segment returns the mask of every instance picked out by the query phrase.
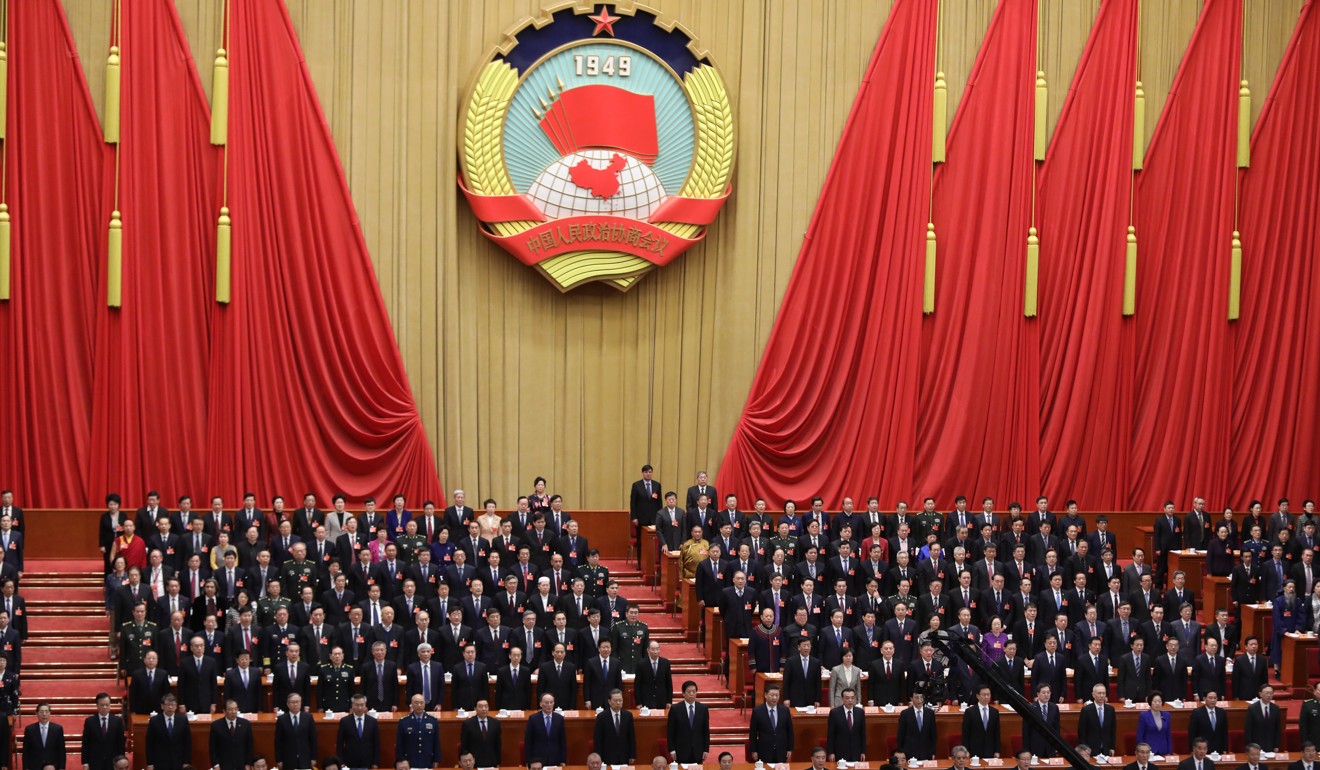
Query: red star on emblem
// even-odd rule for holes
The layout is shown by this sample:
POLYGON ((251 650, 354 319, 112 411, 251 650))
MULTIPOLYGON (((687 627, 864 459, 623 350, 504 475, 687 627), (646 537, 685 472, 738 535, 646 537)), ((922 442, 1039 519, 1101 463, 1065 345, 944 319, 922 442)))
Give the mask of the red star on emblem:
POLYGON ((600 34, 603 31, 607 32, 614 37, 613 23, 619 20, 620 17, 610 15, 606 6, 602 5, 598 15, 588 17, 589 20, 596 22, 596 26, 592 36, 600 34))

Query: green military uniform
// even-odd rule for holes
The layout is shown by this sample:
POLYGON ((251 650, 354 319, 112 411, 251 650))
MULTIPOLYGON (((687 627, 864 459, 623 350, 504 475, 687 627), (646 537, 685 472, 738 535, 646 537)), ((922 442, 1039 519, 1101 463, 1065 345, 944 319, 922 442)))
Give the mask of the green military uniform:
POLYGON ((649 627, 641 621, 633 622, 625 621, 612 624, 610 635, 613 646, 614 653, 613 657, 617 658, 623 671, 627 673, 633 673, 637 665, 646 655, 646 651, 649 641, 649 627))
POLYGON ((354 676, 352 668, 347 665, 334 666, 330 663, 319 666, 317 693, 317 709, 323 711, 345 712, 351 708, 351 699, 354 689, 354 676))
POLYGON ((292 597, 299 597, 303 587, 310 586, 314 589, 314 595, 319 595, 319 578, 316 565, 314 562, 305 559, 301 561, 291 560, 284 563, 280 570, 280 577, 282 585, 282 595, 292 597))
POLYGON ((288 644, 296 644, 300 642, 297 627, 290 624, 285 627, 285 632, 280 632, 279 627, 272 625, 264 629, 263 640, 262 665, 267 668, 282 665, 286 659, 286 652, 288 644))
POLYGON ((1320 747, 1320 700, 1314 698, 1304 702, 1301 708, 1299 720, 1300 738, 1301 743, 1312 742, 1320 747))
POLYGON ((586 596, 594 598, 605 596, 610 574, 608 568, 600 565, 593 567, 588 564, 578 567, 577 576, 582 578, 585 584, 584 591, 586 596))
POLYGON ((929 534, 933 533, 938 536, 942 544, 943 518, 938 512, 923 512, 915 516, 915 526, 912 533, 918 543, 924 545, 929 534))
POLYGON ((785 555, 785 563, 790 565, 796 562, 798 541, 791 536, 781 537, 777 535, 769 540, 770 546, 769 551, 772 556, 775 549, 780 549, 784 551, 785 555))
POLYGON ((275 614, 279 607, 283 607, 287 609, 291 609, 291 601, 283 596, 276 598, 268 596, 259 600, 257 604, 257 617, 256 622, 258 626, 263 627, 270 626, 275 623, 275 614))
POLYGON ((895 617, 895 607, 900 603, 905 603, 908 608, 908 613, 907 617, 915 619, 915 612, 917 608, 917 594, 911 592, 905 597, 895 594, 887 598, 885 602, 887 610, 887 614, 886 619, 895 617))
POLYGON ((410 535, 405 534, 397 538, 395 542, 400 558, 409 565, 415 565, 418 561, 417 553, 421 550, 428 547, 426 536, 418 534, 410 535))
POLYGON ((147 621, 140 626, 131 621, 121 626, 120 637, 120 644, 119 665, 121 670, 130 673, 144 666, 145 653, 155 648, 155 639, 159 629, 155 623, 147 621))

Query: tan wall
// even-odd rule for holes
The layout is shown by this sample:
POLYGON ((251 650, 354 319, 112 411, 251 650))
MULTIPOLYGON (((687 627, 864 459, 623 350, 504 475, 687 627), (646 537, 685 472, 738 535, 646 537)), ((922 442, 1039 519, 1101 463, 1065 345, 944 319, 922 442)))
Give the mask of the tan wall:
MULTIPOLYGON (((840 132, 893 0, 651 0, 651 6, 680 19, 712 52, 734 95, 740 142, 734 195, 704 242, 624 295, 594 286, 562 296, 541 277, 483 239, 456 188, 455 125, 464 88, 487 48, 510 26, 542 5, 534 0, 287 0, 341 157, 413 387, 446 484, 507 503, 541 473, 573 508, 619 507, 641 463, 651 461, 665 484, 686 487, 698 467, 716 471, 748 391, 840 132)), ((1143 3, 1141 38, 1149 139, 1201 7, 1201 0, 1159 0, 1143 3)), ((1041 0, 1042 65, 1050 86, 1050 126, 1052 130, 1100 1, 1041 0)), ((1258 114, 1303 0, 1246 0, 1246 66, 1258 114)), ((942 0, 939 65, 949 82, 951 119, 994 8, 994 0, 942 0)), ((95 101, 101 106, 111 0, 64 0, 95 101)), ((207 88, 219 30, 221 0, 175 0, 207 88)))

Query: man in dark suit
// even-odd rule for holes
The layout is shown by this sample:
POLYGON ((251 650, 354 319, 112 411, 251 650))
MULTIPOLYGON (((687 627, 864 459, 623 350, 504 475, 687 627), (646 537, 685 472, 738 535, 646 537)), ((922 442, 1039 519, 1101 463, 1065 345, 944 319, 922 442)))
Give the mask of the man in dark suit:
POLYGON ((1156 573, 1155 580, 1156 584, 1160 586, 1166 585, 1164 577, 1167 570, 1168 560, 1170 551, 1181 549, 1183 545, 1183 530, 1182 523, 1174 512, 1175 507, 1172 501, 1166 501, 1164 505, 1164 513, 1154 521, 1154 538, 1153 542, 1156 560, 1155 569, 1156 573))
POLYGON ((1245 742, 1258 744, 1262 751, 1273 752, 1280 749, 1284 719, 1280 707, 1273 703, 1274 688, 1265 683, 1258 691, 1259 701, 1248 706, 1244 732, 1245 742))
POLYGON ((1067 662, 1058 650, 1057 638, 1050 634, 1045 641, 1045 650, 1036 656, 1032 664, 1032 682, 1034 691, 1038 691, 1043 684, 1050 685, 1055 702, 1062 702, 1065 696, 1066 670, 1067 662))
MULTIPOLYGON (((1025 692, 1025 681, 1026 661, 1024 657, 1018 654, 1018 646, 1016 641, 1010 639, 1005 645, 1005 655, 995 663, 995 667, 998 672, 1014 690, 1020 693, 1025 692)), ((1000 694, 998 698, 1002 699, 1007 696, 1000 694)))
POLYGON ((1233 675, 1233 700, 1249 700, 1256 697, 1260 687, 1268 681, 1268 660, 1259 653, 1259 643, 1256 637, 1252 636, 1246 639, 1243 646, 1243 653, 1238 655, 1235 661, 1233 675))
POLYGON ((568 760, 566 730, 563 715, 554 713, 556 704, 552 695, 542 695, 540 700, 541 710, 529 716, 524 734, 524 750, 529 763, 534 759, 538 759, 546 766, 562 765, 568 760))
POLYGON ((200 637, 194 637, 189 643, 191 654, 184 660, 178 679, 178 693, 187 710, 199 714, 210 714, 215 712, 217 695, 216 680, 219 668, 213 659, 205 655, 205 640, 200 637))
POLYGON ((469 644, 463 648, 463 659, 451 669, 451 691, 452 705, 456 709, 473 710, 477 701, 488 698, 487 666, 476 660, 476 646, 469 644))
POLYGON ((705 496, 708 502, 718 500, 718 493, 715 486, 708 483, 708 477, 706 471, 700 471, 696 477, 696 483, 687 489, 685 507, 689 510, 697 508, 699 504, 701 496, 705 496))
POLYGON ((367 768, 376 767, 380 761, 380 738, 379 729, 376 719, 367 713, 366 696, 361 694, 355 694, 352 699, 351 713, 340 719, 336 739, 336 753, 341 760, 343 768, 367 768))
POLYGON ((423 695, 427 712, 438 709, 444 703, 444 679, 445 671, 443 665, 433 658, 434 650, 429 644, 422 644, 417 651, 418 660, 406 668, 407 681, 406 696, 410 699, 415 695, 423 695))
POLYGON ((785 705, 792 707, 804 707, 810 705, 819 705, 821 701, 821 661, 811 655, 812 643, 810 639, 799 639, 798 644, 798 654, 789 656, 784 663, 783 674, 783 692, 785 705))
POLYGON ((683 682, 683 700, 672 707, 668 712, 666 733, 670 759, 681 764, 699 764, 705 762, 709 752, 709 708, 704 704, 697 702, 698 685, 691 680, 683 682))
POLYGON ((615 765, 633 765, 636 757, 636 739, 633 719, 633 715, 624 708, 622 691, 617 689, 610 692, 607 707, 596 716, 593 735, 595 750, 604 764, 615 765))
POLYGON ((1135 702, 1144 702, 1151 691, 1151 662, 1149 657, 1144 654, 1144 638, 1137 637, 1132 640, 1131 650, 1115 658, 1115 666, 1117 670, 1117 697, 1124 700, 1131 700, 1135 702))
POLYGON ((677 506, 677 494, 671 491, 665 494, 665 505, 655 512, 655 525, 657 529, 657 535, 662 549, 677 552, 690 531, 686 511, 677 506))
POLYGON ((131 680, 129 688, 129 702, 133 714, 149 714, 157 711, 162 698, 169 691, 168 672, 157 665, 158 655, 154 649, 144 655, 144 666, 131 673, 131 680))
POLYGON ((298 694, 303 702, 310 706, 310 681, 311 671, 308 665, 302 661, 301 648, 297 643, 287 644, 285 661, 270 667, 273 678, 272 687, 272 695, 274 704, 285 704, 290 694, 298 694))
POLYGON ((191 731, 185 718, 177 709, 178 703, 174 695, 168 694, 161 699, 160 712, 149 719, 146 736, 146 759, 145 764, 157 770, 182 770, 183 766, 191 763, 191 731))
POLYGON ((610 692, 615 689, 622 689, 622 668, 618 660, 611 660, 612 642, 603 637, 598 644, 597 653, 587 660, 584 667, 583 690, 584 702, 587 709, 604 707, 608 700, 610 692))
POLYGON ((842 705, 831 710, 827 722, 827 735, 826 750, 830 761, 844 760, 849 762, 866 761, 866 730, 865 715, 863 709, 857 705, 857 692, 851 688, 847 688, 842 691, 842 705))
POLYGON ((122 718, 110 712, 110 696, 106 693, 101 693, 96 696, 96 713, 87 717, 84 722, 81 755, 83 765, 90 770, 113 770, 114 758, 125 753, 126 735, 122 718))
POLYGON ((657 709, 667 708, 673 701, 673 682, 670 661, 660 656, 660 643, 655 640, 648 641, 647 657, 638 663, 635 670, 634 696, 636 706, 657 709))
MULTIPOLYGON (((780 703, 780 688, 772 684, 766 687, 763 703, 755 708, 752 713, 749 726, 750 759, 754 762, 762 762, 768 765, 791 762, 794 745, 794 734, 790 710, 787 706, 780 703)), ((932 719, 932 734, 934 728, 932 719)))
POLYGON ((551 659, 542 664, 538 672, 537 691, 536 695, 539 703, 540 697, 548 693, 555 697, 555 702, 566 708, 575 707, 577 702, 577 684, 576 679, 577 667, 568 657, 566 646, 556 642, 552 648, 551 659))
POLYGON ((964 711, 962 721, 962 742, 972 756, 984 758, 998 758, 1000 753, 1000 721, 998 709, 991 703, 991 688, 987 685, 980 685, 976 692, 977 703, 964 711))
POLYGON ((1113 755, 1116 751, 1116 714, 1114 708, 1107 703, 1107 685, 1103 683, 1096 683, 1091 692, 1092 702, 1083 707, 1079 716, 1078 727, 1078 740, 1091 748, 1093 755, 1113 755))
POLYGON ((315 719, 310 711, 304 712, 303 708, 304 702, 302 696, 295 692, 290 694, 285 702, 288 709, 277 717, 275 729, 276 760, 282 768, 310 768, 317 756, 317 743, 315 719))
POLYGON ((911 708, 902 711, 899 717, 897 735, 897 750, 904 753, 910 759, 928 760, 933 758, 936 742, 936 728, 935 711, 925 706, 924 694, 915 691, 911 696, 911 708))
POLYGON ((359 673, 361 690, 367 695, 369 707, 381 711, 397 711, 398 688, 396 663, 386 657, 387 648, 384 642, 374 642, 372 646, 372 658, 362 664, 359 673))
POLYGON ((1228 716, 1225 710, 1217 706, 1219 694, 1214 692, 1209 692, 1204 696, 1203 705, 1193 710, 1189 719, 1188 734, 1194 745, 1196 740, 1202 739, 1208 742, 1208 751, 1222 753, 1228 751, 1228 716))
POLYGON ((653 467, 649 464, 645 464, 642 468, 642 478, 633 484, 630 495, 630 516, 634 534, 639 535, 640 528, 653 524, 656 511, 661 507, 661 495, 662 487, 659 481, 653 479, 653 467))
POLYGON ((255 750, 253 732, 250 722, 240 716, 236 702, 228 698, 225 703, 224 718, 213 721, 209 734, 209 751, 211 767, 223 770, 247 770, 251 765, 255 756, 255 750))
POLYGON ((495 696, 495 708, 502 709, 526 711, 532 707, 532 691, 531 676, 533 668, 523 660, 523 648, 515 647, 510 650, 509 664, 500 668, 496 673, 495 696))
POLYGON ((1194 694, 1199 698, 1204 698, 1207 692, 1224 692, 1226 684, 1226 661, 1224 656, 1220 655, 1218 642, 1211 637, 1205 641, 1205 652, 1197 656, 1193 665, 1192 681, 1194 694))
POLYGON ((1102 642, 1098 636, 1091 639, 1086 650, 1079 655, 1073 665, 1075 673, 1074 692, 1079 701, 1084 701, 1094 685, 1101 683, 1108 683, 1110 660, 1101 652, 1102 642))
POLYGON ((1191 743, 1191 755, 1179 762, 1177 770, 1215 770, 1215 764, 1207 755, 1209 751, 1207 740, 1200 738, 1192 738, 1191 743))
POLYGON ((262 677, 258 669, 250 666, 251 654, 246 650, 240 649, 237 654, 236 665, 226 672, 224 680, 226 698, 237 701, 241 713, 254 713, 260 710, 261 706, 260 692, 262 677))
POLYGON ((905 695, 905 677, 904 664, 894 656, 894 643, 887 640, 882 643, 880 656, 871 664, 869 672, 869 682, 868 705, 879 706, 891 705, 896 706, 900 705, 905 695))
POLYGON ((42 770, 49 765, 59 770, 64 770, 66 763, 66 747, 63 726, 50 721, 51 709, 49 704, 44 702, 37 705, 37 721, 28 725, 24 730, 23 766, 24 770, 42 770))
MULTIPOLYGON (((1034 755, 1044 759, 1055 756, 1059 753, 1045 736, 1045 733, 1035 726, 1032 721, 1023 720, 1023 747, 1034 755)), ((1050 685, 1046 684, 1035 687, 1035 699, 1031 705, 1039 711, 1047 724, 1049 732, 1059 733, 1059 708, 1053 701, 1053 693, 1050 685)))
POLYGON ((1160 691, 1168 700, 1181 699, 1187 697, 1187 678, 1186 663, 1179 654, 1178 642, 1176 638, 1170 638, 1166 644, 1165 653, 1154 660, 1152 678, 1151 682, 1153 691, 1160 691))
POLYGON ((460 755, 471 753, 476 767, 497 767, 501 765, 502 752, 501 727, 498 720, 489 717, 489 703, 484 699, 477 702, 475 714, 464 721, 460 731, 460 755))

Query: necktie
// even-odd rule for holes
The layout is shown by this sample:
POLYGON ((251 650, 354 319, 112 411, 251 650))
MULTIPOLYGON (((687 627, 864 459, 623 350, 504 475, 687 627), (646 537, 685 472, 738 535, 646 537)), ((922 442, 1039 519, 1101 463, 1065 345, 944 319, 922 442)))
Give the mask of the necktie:
POLYGON ((101 724, 103 735, 108 734, 108 718, 104 714, 101 718, 101 724))
POLYGON ((360 738, 363 734, 363 719, 360 715, 357 719, 357 731, 360 738))
POLYGON ((472 663, 467 664, 467 675, 470 680, 474 675, 474 667, 472 663))
POLYGON ((1049 654, 1048 659, 1049 664, 1052 668, 1054 665, 1054 656, 1049 654))
POLYGON ((547 736, 551 733, 552 718, 548 713, 545 718, 545 725, 547 736))
POLYGON ((1209 720, 1212 730, 1216 727, 1216 722, 1215 711, 1218 709, 1207 709, 1209 720))
POLYGON ((1266 704, 1263 705, 1262 713, 1263 717, 1267 719, 1269 718, 1269 706, 1266 704))
POLYGON ((1048 707, 1046 703, 1041 703, 1040 706, 1042 717, 1048 720, 1048 707))
POLYGON ((235 721, 231 720, 228 723, 230 735, 232 736, 235 732, 235 721))
POLYGON ((853 727, 853 714, 851 709, 845 711, 848 730, 851 731, 853 727))
POLYGON ((604 679, 608 680, 608 658, 604 658, 602 661, 602 674, 604 679))
POLYGON ((246 690, 248 686, 248 670, 249 669, 245 668, 240 669, 243 688, 246 690))
POLYGON ((292 684, 296 682, 296 667, 294 663, 290 663, 289 668, 289 675, 290 683, 292 684))
POLYGON ((166 719, 167 733, 172 735, 172 716, 166 719))
POLYGON ((296 731, 298 726, 298 716, 296 712, 291 714, 291 723, 294 730, 296 731))
POLYGON ((1098 705, 1096 706, 1098 723, 1101 726, 1103 726, 1104 712, 1104 708, 1098 705))
POLYGON ((777 707, 773 708, 768 708, 772 730, 773 732, 776 728, 777 722, 777 707))
POLYGON ((431 702, 429 680, 429 664, 422 668, 423 679, 422 686, 422 692, 424 699, 428 704, 431 702))
POLYGON ((916 723, 919 731, 921 729, 923 720, 923 713, 924 709, 917 709, 915 712, 916 723))
POLYGON ((892 662, 889 660, 885 660, 885 673, 887 679, 892 675, 892 662))
POLYGON ((614 725, 616 730, 616 734, 620 732, 620 716, 619 712, 614 712, 614 725))

